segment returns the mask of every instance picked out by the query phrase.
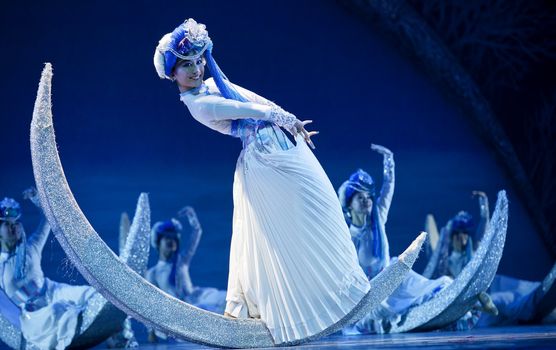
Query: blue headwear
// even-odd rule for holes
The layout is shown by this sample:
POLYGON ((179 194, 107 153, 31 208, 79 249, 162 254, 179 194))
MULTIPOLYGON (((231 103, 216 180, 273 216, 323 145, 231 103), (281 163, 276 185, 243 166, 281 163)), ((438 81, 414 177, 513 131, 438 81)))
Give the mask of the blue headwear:
POLYGON ((376 203, 375 183, 371 175, 361 169, 358 169, 341 186, 338 191, 339 198, 346 217, 346 221, 351 225, 351 218, 349 212, 349 207, 353 198, 356 193, 364 192, 369 193, 373 201, 373 205, 370 216, 369 227, 371 231, 371 237, 373 244, 373 255, 382 261, 384 261, 386 253, 382 250, 383 245, 382 238, 385 236, 379 221, 378 210, 376 203))
POLYGON ((206 26, 197 22, 190 18, 180 25, 171 33, 164 35, 160 41, 155 51, 154 60, 155 68, 160 78, 172 80, 172 72, 178 59, 193 60, 201 57, 206 50, 212 50, 212 42, 206 30, 206 26))
POLYGON ((452 232, 461 231, 465 232, 471 236, 473 232, 472 229, 474 226, 473 218, 467 211, 461 211, 455 215, 451 220, 451 228, 452 232))
MULTIPOLYGON (((176 63, 178 58, 190 60, 196 59, 204 55, 209 70, 222 96, 228 99, 244 102, 250 101, 240 94, 233 86, 229 80, 220 68, 212 55, 213 44, 209 36, 205 25, 197 22, 193 19, 189 18, 172 32, 163 36, 155 50, 154 63, 157 72, 160 78, 172 80, 172 71, 176 63)), ((241 137, 241 130, 249 126, 255 127, 269 123, 265 121, 256 121, 251 119, 232 120, 231 131, 232 136, 241 137)))
POLYGON ((151 246, 156 249, 159 242, 162 237, 166 237, 176 239, 179 243, 181 239, 181 231, 183 228, 180 222, 176 219, 173 218, 169 220, 156 222, 152 227, 151 232, 151 246))
POLYGON ((21 216, 21 208, 18 202, 11 198, 5 197, 0 203, 0 221, 4 221, 13 222, 17 221, 21 216))
POLYGON ((371 175, 361 169, 356 170, 344 184, 345 188, 343 196, 340 196, 342 207, 347 208, 350 204, 353 197, 357 192, 365 192, 369 193, 373 200, 375 199, 375 186, 374 181, 371 175))
POLYGON ((223 97, 243 102, 249 101, 235 90, 212 56, 212 52, 213 44, 206 30, 206 26, 190 18, 180 25, 171 33, 164 35, 155 51, 154 60, 154 64, 158 74, 161 78, 173 80, 171 75, 178 58, 182 59, 191 60, 201 57, 204 54, 209 69, 223 97))

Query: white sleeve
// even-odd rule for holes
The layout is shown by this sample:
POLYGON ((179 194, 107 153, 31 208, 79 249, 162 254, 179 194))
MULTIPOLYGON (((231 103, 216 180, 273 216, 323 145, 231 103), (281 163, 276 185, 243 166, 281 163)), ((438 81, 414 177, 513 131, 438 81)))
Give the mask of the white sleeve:
POLYGON ((205 95, 184 99, 184 100, 194 118, 205 124, 227 120, 248 119, 263 120, 272 122, 281 127, 289 128, 293 126, 297 119, 294 115, 285 111, 277 105, 269 105, 253 102, 242 102, 229 99, 216 95, 205 95))

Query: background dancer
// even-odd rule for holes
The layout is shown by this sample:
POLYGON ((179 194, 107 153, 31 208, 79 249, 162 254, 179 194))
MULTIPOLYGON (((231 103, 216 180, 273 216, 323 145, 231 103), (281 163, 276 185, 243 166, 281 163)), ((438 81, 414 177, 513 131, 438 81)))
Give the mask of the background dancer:
MULTIPOLYGON (((193 207, 186 206, 178 212, 178 216, 186 218, 191 228, 191 232, 188 244, 182 244, 181 232, 183 227, 178 220, 172 219, 155 223, 152 228, 151 235, 151 246, 158 251, 158 262, 146 272, 145 278, 150 282, 171 295, 203 309, 214 312, 223 313, 225 306, 225 298, 226 292, 215 288, 194 286, 190 274, 190 265, 202 236, 202 228, 193 207)), ((148 340, 155 343, 159 337, 166 340, 167 336, 163 333, 149 328, 148 340)))
MULTIPOLYGON (((348 180, 343 183, 338 191, 339 197, 350 229, 352 240, 358 252, 359 262, 366 272, 369 279, 375 277, 378 272, 390 263, 389 247, 385 227, 395 187, 395 165, 393 153, 385 147, 373 144, 370 148, 383 156, 383 183, 379 194, 377 195, 373 178, 367 173, 360 169, 353 173, 348 180)), ((392 323, 402 321, 408 310, 429 300, 452 283, 452 279, 443 275, 436 279, 428 279, 411 270, 407 279, 382 303, 381 308, 373 311, 350 328, 346 329, 344 333, 388 333, 392 323)), ((483 302, 488 305, 488 295, 484 295, 483 302)))
MULTIPOLYGON (((21 312, 19 319, 22 334, 28 343, 43 349, 63 349, 70 345, 76 334, 79 324, 79 317, 89 299, 96 291, 90 286, 74 286, 56 282, 44 277, 41 266, 42 252, 50 231, 50 227, 43 214, 41 222, 35 232, 28 239, 20 219, 22 213, 18 202, 10 198, 5 198, 0 203, 0 240, 2 247, 2 251, 0 255, 0 286, 11 301, 19 307, 21 312)), ((24 198, 28 199, 42 211, 35 188, 24 191, 24 198)))

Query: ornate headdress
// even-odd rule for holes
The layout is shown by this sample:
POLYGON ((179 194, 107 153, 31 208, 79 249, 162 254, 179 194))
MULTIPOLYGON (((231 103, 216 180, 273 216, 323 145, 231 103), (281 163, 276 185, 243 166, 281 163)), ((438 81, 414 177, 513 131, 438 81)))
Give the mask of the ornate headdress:
POLYGON ((5 197, 0 203, 0 221, 4 221, 13 222, 17 221, 21 216, 21 208, 18 202, 11 198, 5 197))
POLYGON ((352 198, 358 192, 368 192, 374 199, 375 195, 375 184, 373 178, 368 173, 361 169, 359 169, 351 175, 348 180, 343 183, 338 190, 338 195, 341 204, 345 211, 349 205, 352 198))
POLYGON ((151 246, 156 249, 160 238, 162 237, 166 237, 175 239, 179 242, 181 238, 180 232, 182 231, 183 227, 179 220, 173 218, 169 220, 156 222, 152 227, 151 232, 151 246))
POLYGON ((207 50, 212 50, 212 42, 204 24, 198 23, 193 19, 189 18, 183 23, 177 27, 174 31, 163 36, 155 50, 154 59, 154 64, 157 72, 160 78, 172 80, 171 75, 178 58, 180 59, 193 60, 199 58, 207 50))
MULTIPOLYGON (((160 78, 172 80, 172 71, 178 58, 192 60, 197 58, 204 54, 208 68, 222 96, 228 99, 244 102, 248 101, 245 97, 238 93, 215 61, 212 55, 213 44, 206 30, 206 26, 197 22, 190 18, 180 25, 174 31, 163 36, 155 50, 154 61, 155 68, 160 78)), ((232 122, 232 130, 234 124, 244 119, 232 122)))

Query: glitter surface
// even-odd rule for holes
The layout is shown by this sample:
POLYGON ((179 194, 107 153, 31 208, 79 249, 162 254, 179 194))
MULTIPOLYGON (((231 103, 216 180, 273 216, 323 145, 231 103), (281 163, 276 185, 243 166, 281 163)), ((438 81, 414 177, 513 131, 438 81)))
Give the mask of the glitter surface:
MULTIPOLYGON (((82 312, 82 322, 78 336, 74 340, 70 346, 80 348, 91 347, 103 341, 113 334, 121 330, 127 315, 110 303, 101 295, 101 294, 97 293, 88 301, 86 309, 82 312)), ((144 275, 147 266, 150 249, 149 238, 150 240, 150 209, 147 194, 143 193, 139 197, 134 218, 128 234, 121 250, 122 251, 120 259, 139 274, 144 275)))
MULTIPOLYGON (((31 148, 34 174, 41 202, 55 235, 65 252, 87 281, 112 303, 136 319, 173 336, 198 343, 221 347, 245 348, 274 346, 273 339, 262 321, 250 319, 230 319, 195 307, 170 296, 146 281, 117 257, 96 233, 78 206, 67 183, 58 155, 52 121, 51 102, 51 90, 52 68, 50 64, 46 64, 39 86, 31 127, 31 148)), ((296 341, 297 344, 331 333, 380 304, 403 280, 420 249, 425 236, 420 236, 405 254, 406 258, 386 269, 371 282, 372 289, 353 310, 336 324, 316 335, 296 341)))
POLYGON ((15 326, 7 319, 0 313, 0 340, 4 343, 10 347, 14 349, 19 349, 21 341, 21 333, 19 329, 15 326))
POLYGON ((409 310, 402 324, 392 324, 391 334, 416 330, 429 330, 441 328, 461 318, 477 301, 478 294, 488 289, 496 273, 503 251, 506 235, 508 215, 508 202, 505 191, 499 191, 495 210, 487 228, 485 235, 472 259, 452 283, 430 300, 409 310))

